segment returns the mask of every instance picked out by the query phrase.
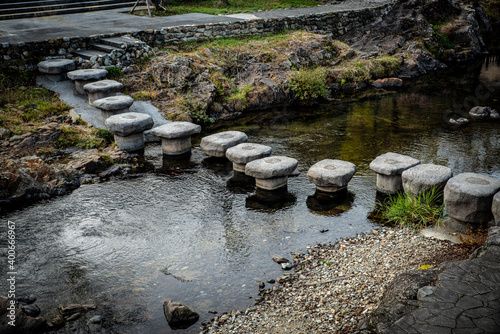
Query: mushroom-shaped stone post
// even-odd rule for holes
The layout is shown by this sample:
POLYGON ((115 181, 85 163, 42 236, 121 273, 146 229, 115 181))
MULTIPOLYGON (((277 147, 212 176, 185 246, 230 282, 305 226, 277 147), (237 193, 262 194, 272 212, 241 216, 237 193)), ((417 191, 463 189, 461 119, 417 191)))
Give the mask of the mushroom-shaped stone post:
POLYGON ((120 95, 116 96, 111 96, 99 99, 93 102, 94 106, 95 107, 101 110, 101 117, 105 120, 109 117, 117 114, 128 113, 130 107, 134 102, 133 98, 127 95, 120 95))
POLYGON ((245 173, 245 168, 246 164, 254 160, 255 160, 270 156, 272 152, 272 148, 268 146, 260 144, 248 143, 242 143, 227 149, 226 153, 226 157, 233 163, 233 170, 239 172, 245 173))
POLYGON ((271 156, 268 157, 252 161, 246 164, 245 170, 245 174, 254 177, 256 180, 256 187, 265 190, 275 190, 287 185, 288 176, 295 170, 298 164, 298 160, 284 156, 271 156))
POLYGON ((38 63, 38 70, 45 75, 46 78, 51 81, 56 82, 67 80, 67 72, 74 70, 76 66, 74 60, 64 59, 53 59, 47 60, 38 63))
POLYGON ((226 131, 207 136, 202 138, 200 146, 205 153, 206 154, 213 157, 225 157, 226 150, 231 147, 235 146, 248 140, 248 136, 244 133, 239 131, 226 131))
POLYGON ((146 114, 131 112, 128 113, 120 114, 109 117, 105 122, 107 128, 114 136, 115 141, 119 148, 125 151, 130 152, 138 151, 144 148, 144 131, 151 129, 154 123, 152 117, 146 114))
POLYGON ((308 169, 307 177, 309 181, 315 184, 318 190, 329 193, 336 193, 346 188, 349 182, 357 170, 356 166, 352 163, 346 161, 331 159, 326 159, 318 162, 308 169))
POLYGON ((108 72, 104 69, 82 69, 80 70, 71 71, 67 73, 67 77, 74 82, 74 93, 77 95, 83 95, 83 96, 87 95, 83 87, 89 83, 95 82, 104 78, 105 78, 108 72))
POLYGON ((164 155, 181 155, 190 152, 191 148, 191 137, 193 134, 197 134, 201 132, 201 126, 188 122, 171 122, 155 128, 151 132, 162 139, 162 150, 164 155))
POLYGON ((441 193, 446 183, 453 175, 451 169, 445 166, 430 164, 420 164, 403 171, 401 176, 404 190, 404 192, 413 196, 418 196, 425 191, 429 191, 434 187, 439 192, 441 193))
POLYGON ((395 194, 403 189, 401 175, 404 170, 420 164, 420 161, 408 156, 390 152, 379 156, 370 163, 370 168, 377 173, 376 185, 379 192, 390 194, 395 194))
POLYGON ((123 84, 118 82, 114 80, 103 80, 90 83, 83 86, 84 91, 86 91, 88 95, 88 101, 89 105, 93 106, 94 101, 111 96, 115 95, 122 90, 123 84))
POLYGON ((474 173, 463 173, 449 179, 444 189, 444 198, 445 210, 450 217, 462 222, 469 223, 487 223, 493 218, 492 211, 493 197, 500 189, 500 180, 486 175, 474 173))

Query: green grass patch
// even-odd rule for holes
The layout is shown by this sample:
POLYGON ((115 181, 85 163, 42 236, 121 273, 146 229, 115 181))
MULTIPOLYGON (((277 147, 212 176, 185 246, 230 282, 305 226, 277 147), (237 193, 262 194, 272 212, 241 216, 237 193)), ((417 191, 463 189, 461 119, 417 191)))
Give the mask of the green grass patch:
POLYGON ((345 62, 345 63, 331 70, 329 74, 332 80, 342 84, 347 83, 351 83, 368 82, 380 78, 396 76, 400 67, 400 63, 398 59, 392 56, 383 56, 375 59, 364 59, 345 62))
MULTIPOLYGON (((166 10, 162 11, 152 10, 152 14, 156 16, 167 16, 191 13, 202 13, 214 15, 247 12, 262 10, 291 8, 317 6, 320 2, 312 0, 255 0, 251 1, 243 0, 229 0, 227 6, 218 6, 218 0, 181 0, 177 1, 168 1, 164 6, 166 10)), ((147 10, 142 10, 138 12, 141 15, 147 15, 147 10)))
POLYGON ((430 191, 424 192, 418 196, 414 196, 406 194, 399 194, 390 198, 381 208, 382 216, 388 222, 415 229, 420 229, 432 224, 439 223, 443 215, 444 204, 440 204, 442 194, 436 188, 432 188, 430 191))
POLYGON ((58 139, 58 146, 62 148, 67 147, 76 147, 84 149, 92 149, 94 148, 101 149, 105 147, 112 142, 113 136, 108 130, 104 129, 90 128, 78 126, 62 125, 59 129, 61 133, 58 139))
POLYGON ((16 134, 20 134, 26 131, 25 125, 29 123, 37 123, 48 117, 53 116, 62 115, 71 108, 63 102, 59 100, 56 94, 42 87, 26 87, 22 86, 15 89, 8 89, 0 93, 0 126, 8 129, 16 134))
POLYGON ((123 76, 124 74, 120 68, 113 66, 109 66, 105 68, 108 72, 107 77, 109 79, 117 79, 123 76))
POLYGON ((321 97, 326 98, 329 92, 326 85, 326 69, 322 68, 317 68, 315 69, 301 69, 297 71, 293 72, 290 78, 289 85, 290 89, 294 92, 296 97, 301 100, 314 99, 321 97))

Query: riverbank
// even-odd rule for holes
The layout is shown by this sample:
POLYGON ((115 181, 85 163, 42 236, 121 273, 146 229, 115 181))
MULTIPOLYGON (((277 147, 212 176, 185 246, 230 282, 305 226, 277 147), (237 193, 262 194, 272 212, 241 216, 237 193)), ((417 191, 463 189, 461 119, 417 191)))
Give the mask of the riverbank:
POLYGON ((235 311, 215 318, 203 326, 203 334, 220 333, 353 333, 358 331, 359 324, 377 310, 387 288, 397 276, 407 272, 415 273, 415 278, 405 286, 409 298, 416 299, 417 290, 421 287, 433 284, 437 275, 443 270, 442 261, 467 259, 474 248, 432 238, 426 238, 414 231, 406 229, 396 229, 384 227, 367 234, 341 240, 333 244, 321 244, 308 248, 306 253, 294 255, 295 269, 293 273, 285 273, 274 286, 267 284, 266 288, 260 291, 260 297, 255 306, 244 311, 235 311))

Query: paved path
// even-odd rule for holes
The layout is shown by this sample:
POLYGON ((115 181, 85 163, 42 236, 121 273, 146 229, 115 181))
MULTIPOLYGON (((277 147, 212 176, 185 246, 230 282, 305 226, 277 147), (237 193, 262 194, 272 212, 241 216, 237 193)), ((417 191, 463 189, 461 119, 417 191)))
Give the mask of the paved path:
POLYGON ((290 17, 314 13, 331 12, 360 9, 380 6, 392 1, 390 0, 348 0, 335 5, 326 5, 307 8, 297 8, 281 10, 264 11, 223 16, 196 13, 165 17, 153 17, 130 15, 126 9, 120 9, 45 17, 0 21, 0 43, 34 42, 65 37, 87 37, 92 35, 114 33, 121 33, 183 25, 234 22, 257 18, 290 17))
POLYGON ((420 334, 452 334, 500 333, 500 227, 492 227, 489 231, 488 238, 485 246, 486 252, 475 258, 445 271, 438 276, 437 289, 434 293, 421 299, 421 306, 409 314, 400 319, 391 327, 382 333, 388 334, 411 333, 420 334))

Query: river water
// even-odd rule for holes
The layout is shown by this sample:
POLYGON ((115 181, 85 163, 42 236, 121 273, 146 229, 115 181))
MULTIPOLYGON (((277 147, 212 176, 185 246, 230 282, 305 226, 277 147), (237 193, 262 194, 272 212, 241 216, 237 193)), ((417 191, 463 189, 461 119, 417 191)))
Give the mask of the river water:
MULTIPOLYGON (((455 174, 470 171, 484 173, 500 178, 500 122, 473 122, 461 129, 447 124, 449 117, 465 116, 472 105, 489 105, 500 110, 500 58, 491 58, 476 66, 454 71, 457 75, 444 72, 424 77, 407 85, 400 92, 366 91, 356 97, 343 96, 345 102, 253 113, 223 128, 247 132, 250 141, 273 146, 274 154, 291 156, 299 161, 299 177, 290 178, 285 199, 271 205, 248 187, 235 187, 231 172, 224 163, 207 160, 199 146, 199 138, 194 140, 195 145, 189 163, 163 161, 159 145, 148 145, 145 155, 156 171, 106 183, 83 186, 67 196, 43 202, 1 217, 3 234, 7 219, 16 222, 18 253, 17 295, 33 295, 46 318, 55 314, 58 305, 95 303, 98 309, 91 314, 103 315, 110 329, 120 333, 172 333, 163 314, 162 303, 168 299, 182 302, 196 310, 204 321, 214 316, 210 311, 226 312, 251 306, 259 291, 255 280, 265 281, 282 275, 281 267, 271 260, 274 255, 293 258, 289 253, 303 251, 310 244, 334 242, 340 238, 369 231, 378 225, 366 218, 375 206, 375 175, 367 166, 376 156, 391 151, 410 155, 424 162, 449 166, 455 174), (320 213, 313 196, 315 188, 306 178, 307 168, 324 158, 347 160, 357 164, 358 171, 349 185, 349 201, 320 213)), ((199 331, 199 323, 188 329, 175 332, 190 333, 199 331)), ((2 277, 6 276, 6 268, 2 267, 2 277)))

